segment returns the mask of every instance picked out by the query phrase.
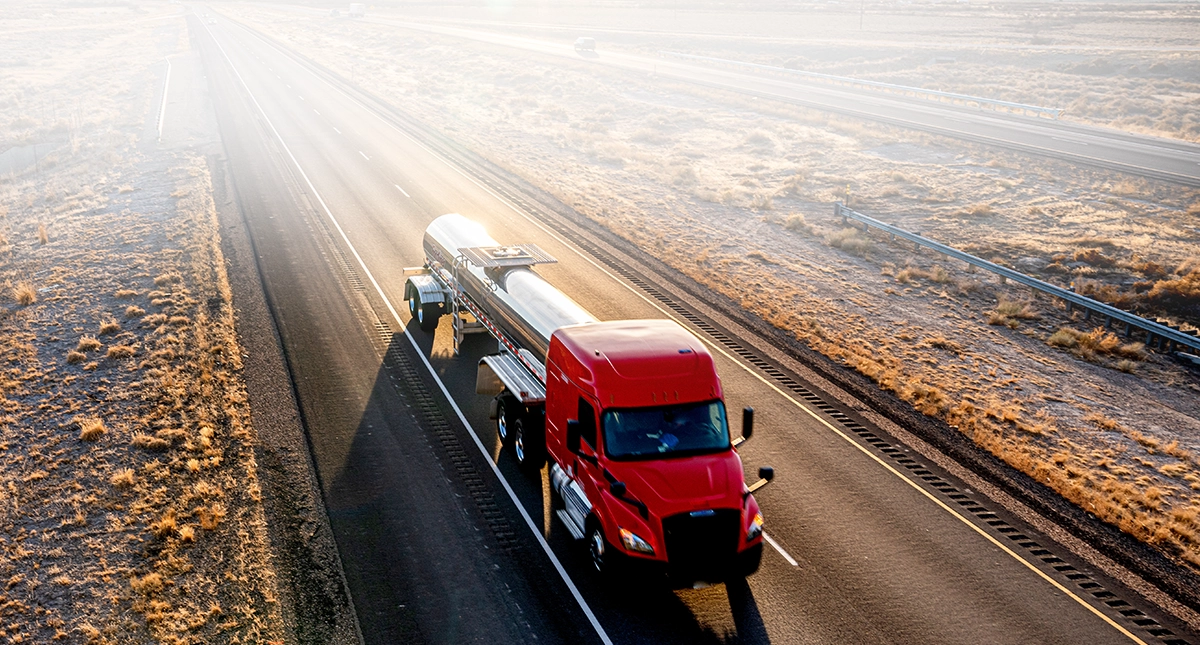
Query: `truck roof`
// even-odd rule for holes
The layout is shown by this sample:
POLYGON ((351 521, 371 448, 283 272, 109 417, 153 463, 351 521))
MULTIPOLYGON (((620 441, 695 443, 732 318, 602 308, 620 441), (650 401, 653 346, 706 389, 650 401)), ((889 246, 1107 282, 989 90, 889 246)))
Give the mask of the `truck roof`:
POLYGON ((696 337, 673 320, 623 320, 563 327, 554 332, 551 344, 550 358, 578 385, 591 393, 603 407, 638 407, 710 400, 722 397, 721 385, 708 350, 696 337), (569 360, 559 353, 565 351, 575 360, 569 360))

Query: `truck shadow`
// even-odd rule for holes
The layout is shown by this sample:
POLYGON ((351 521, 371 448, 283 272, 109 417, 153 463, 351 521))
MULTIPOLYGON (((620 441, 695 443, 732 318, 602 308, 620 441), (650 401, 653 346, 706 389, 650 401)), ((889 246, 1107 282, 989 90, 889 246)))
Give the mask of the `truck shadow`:
MULTIPOLYGON (((561 597, 546 597, 546 581, 558 578, 525 525, 492 473, 402 332, 391 336, 386 359, 377 374, 347 451, 347 465, 374 463, 373 469, 345 468, 329 486, 343 504, 330 504, 341 522, 354 525, 353 538, 342 542, 364 560, 350 576, 353 585, 368 591, 358 612, 366 615, 364 629, 384 638, 421 631, 450 642, 474 633, 474 627, 456 621, 458 615, 490 615, 504 621, 506 598, 519 598, 526 616, 551 643, 558 634, 568 643, 578 626, 564 621, 575 612, 563 612, 561 597), (490 544, 485 558, 472 543, 481 532, 505 534, 522 545, 490 544), (475 527, 449 520, 432 523, 422 508, 460 509, 442 518, 474 518, 475 527), (409 547, 400 555, 387 549, 400 535, 409 547), (506 589, 489 588, 484 581, 498 575, 506 589), (468 472, 458 472, 464 460, 475 464, 468 472), (395 491, 422 491, 412 499, 395 491), (480 573, 497 565, 502 574, 480 573), (447 484, 434 486, 425 478, 440 479, 447 484), (495 523, 496 512, 506 516, 506 522, 495 523), (454 593, 456 583, 472 592, 454 593), (386 467, 395 457, 403 467, 386 467)), ((535 525, 544 531, 546 539, 605 627, 612 634, 632 634, 654 643, 770 643, 753 591, 744 579, 699 590, 672 591, 664 586, 629 584, 613 590, 594 576, 584 544, 573 541, 559 520, 549 518, 545 478, 522 475, 509 451, 501 451, 493 422, 488 417, 488 397, 473 394, 478 358, 495 350, 495 342, 483 336, 468 337, 457 358, 412 322, 408 328, 535 525)), ((520 635, 498 628, 491 639, 498 644, 520 635)))

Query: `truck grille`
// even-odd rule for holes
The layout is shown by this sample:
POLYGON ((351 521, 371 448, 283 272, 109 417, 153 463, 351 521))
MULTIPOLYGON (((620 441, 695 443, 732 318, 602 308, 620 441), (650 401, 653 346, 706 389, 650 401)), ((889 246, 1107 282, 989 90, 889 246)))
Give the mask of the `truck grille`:
POLYGON ((708 574, 720 575, 734 562, 738 546, 741 512, 735 509, 721 509, 712 511, 700 511, 675 515, 664 519, 663 524, 666 553, 670 567, 674 572, 700 576, 708 574))

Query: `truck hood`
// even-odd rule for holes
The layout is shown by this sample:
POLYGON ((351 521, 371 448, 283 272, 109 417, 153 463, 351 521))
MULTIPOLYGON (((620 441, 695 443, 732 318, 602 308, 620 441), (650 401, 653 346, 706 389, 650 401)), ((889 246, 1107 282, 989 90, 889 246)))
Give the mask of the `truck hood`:
POLYGON ((630 494, 645 503, 651 512, 662 517, 688 510, 734 506, 740 508, 744 482, 741 462, 735 450, 728 450, 720 453, 673 459, 621 462, 608 462, 609 472, 620 481, 624 481, 630 494))

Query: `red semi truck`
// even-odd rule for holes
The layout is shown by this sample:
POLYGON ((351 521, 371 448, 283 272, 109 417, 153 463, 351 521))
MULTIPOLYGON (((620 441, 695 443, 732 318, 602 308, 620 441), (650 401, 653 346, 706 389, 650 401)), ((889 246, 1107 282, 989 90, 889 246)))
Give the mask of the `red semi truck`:
POLYGON ((499 245, 479 224, 457 214, 447 214, 430 223, 423 240, 426 265, 407 270, 406 299, 419 328, 432 333, 442 315, 451 315, 455 353, 468 333, 488 333, 499 342, 499 351, 479 360, 476 391, 493 397, 491 409, 501 443, 510 448, 523 471, 538 472, 547 461, 555 512, 573 538, 586 540, 595 568, 603 574, 633 570, 667 577, 677 587, 755 573, 761 560, 763 517, 752 493, 773 478, 773 469, 761 467, 759 482, 747 487, 736 447, 752 433, 753 410, 744 409, 742 438, 731 440, 720 381, 708 350, 695 336, 671 320, 629 320, 601 322, 536 274, 531 267, 555 260, 534 245, 499 245))

